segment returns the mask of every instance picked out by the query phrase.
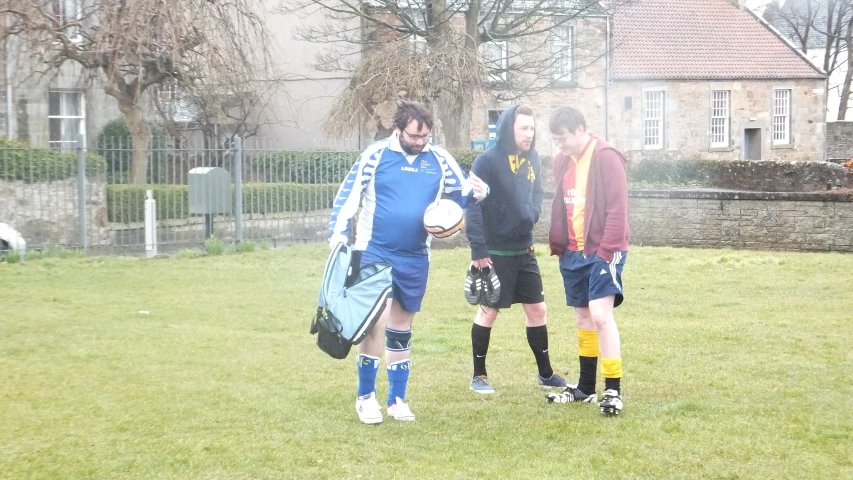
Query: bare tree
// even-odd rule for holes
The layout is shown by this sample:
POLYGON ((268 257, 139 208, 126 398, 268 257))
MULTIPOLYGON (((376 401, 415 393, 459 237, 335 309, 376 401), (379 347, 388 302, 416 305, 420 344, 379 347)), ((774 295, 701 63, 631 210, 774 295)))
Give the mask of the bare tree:
MULTIPOLYGON (((518 98, 569 81, 581 70, 596 59, 572 59, 572 68, 563 75, 554 75, 556 64, 566 60, 552 54, 550 47, 563 28, 583 17, 606 13, 597 0, 493 0, 282 0, 279 9, 288 13, 305 14, 322 10, 328 19, 324 24, 303 27, 298 34, 298 39, 328 44, 328 50, 319 56, 315 67, 323 71, 341 71, 353 74, 349 88, 340 99, 329 124, 339 129, 344 127, 340 112, 353 121, 363 114, 374 122, 384 102, 393 101, 398 94, 421 99, 434 105, 442 124, 447 146, 464 148, 470 140, 470 121, 474 102, 479 94, 493 94, 502 99, 518 98)), ((576 51, 587 50, 578 45, 576 37, 563 39, 573 43, 576 51)), ((627 1, 613 0, 610 4, 627 1)))
POLYGON ((851 95, 851 83, 853 83, 853 22, 853 0, 788 0, 783 3, 777 0, 766 7, 764 15, 765 19, 779 28, 783 34, 789 37, 803 53, 810 53, 816 50, 822 52, 822 68, 829 75, 846 65, 846 76, 839 85, 841 94, 837 119, 844 121, 851 95))
POLYGON ((0 12, 9 18, 3 37, 15 39, 32 70, 42 75, 57 70, 67 62, 79 65, 91 78, 100 80, 106 93, 116 99, 133 135, 134 148, 130 177, 131 183, 144 183, 151 133, 143 114, 143 95, 154 86, 174 85, 191 94, 190 99, 227 93, 240 84, 240 93, 260 92, 282 79, 272 59, 270 38, 264 20, 264 0, 0 0, 0 12))

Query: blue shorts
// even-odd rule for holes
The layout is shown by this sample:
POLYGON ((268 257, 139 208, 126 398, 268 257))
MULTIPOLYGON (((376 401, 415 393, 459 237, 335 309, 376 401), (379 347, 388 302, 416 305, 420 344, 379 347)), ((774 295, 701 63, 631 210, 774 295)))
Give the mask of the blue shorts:
POLYGON ((419 312, 426 289, 429 269, 429 260, 427 256, 420 257, 380 254, 374 251, 367 250, 362 253, 361 265, 378 262, 390 263, 392 267, 392 292, 391 297, 398 302, 403 309, 408 312, 419 312))
POLYGON ((627 252, 615 252, 611 262, 607 262, 596 254, 587 256, 582 253, 567 250, 560 258, 559 266, 563 279, 567 305, 574 307, 588 307, 590 301, 614 295, 614 307, 620 306, 624 299, 621 277, 622 271, 627 258, 627 252))

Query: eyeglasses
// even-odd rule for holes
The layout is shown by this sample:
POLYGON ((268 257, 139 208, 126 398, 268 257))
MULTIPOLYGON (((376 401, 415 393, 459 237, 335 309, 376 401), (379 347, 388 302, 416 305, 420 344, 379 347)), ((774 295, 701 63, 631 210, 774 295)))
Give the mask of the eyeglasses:
POLYGON ((431 133, 429 133, 422 135, 413 135, 408 132, 404 129, 401 131, 411 140, 416 142, 421 141, 428 141, 430 134, 431 133))
POLYGON ((551 137, 552 142, 557 145, 561 145, 565 144, 568 139, 568 137, 551 137))

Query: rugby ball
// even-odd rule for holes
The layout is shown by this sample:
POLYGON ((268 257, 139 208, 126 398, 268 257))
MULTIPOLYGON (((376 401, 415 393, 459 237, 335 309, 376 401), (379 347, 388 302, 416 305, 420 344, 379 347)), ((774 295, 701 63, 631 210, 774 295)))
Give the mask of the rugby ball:
POLYGON ((464 213, 461 207, 453 201, 448 199, 441 199, 429 206, 424 214, 424 226, 427 232, 437 238, 446 238, 456 234, 464 227, 464 213))

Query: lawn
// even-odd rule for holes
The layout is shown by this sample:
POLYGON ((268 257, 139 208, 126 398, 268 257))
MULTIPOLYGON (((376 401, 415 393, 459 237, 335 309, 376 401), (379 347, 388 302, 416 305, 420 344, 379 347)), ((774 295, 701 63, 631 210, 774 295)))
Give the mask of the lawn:
MULTIPOLYGON (((410 400, 417 422, 362 426, 354 413, 355 356, 336 362, 317 349, 308 331, 327 249, 319 245, 192 259, 50 258, 0 266, 0 479, 141 478, 208 479, 279 478, 685 478, 853 478, 853 353, 853 255, 648 248, 632 248, 625 271, 626 303, 616 311, 623 341, 625 410, 619 418, 604 418, 590 405, 548 405, 535 383, 535 363, 525 339, 520 307, 503 312, 493 332, 488 367, 497 395, 485 398, 467 390, 471 372, 470 325, 474 310, 461 295, 467 250, 436 250, 424 310, 415 320, 410 400)), ((574 324, 564 303, 555 258, 540 254, 549 312, 552 361, 558 370, 577 377, 577 351, 574 324)), ((382 398, 387 392, 386 375, 380 370, 378 389, 382 398)))

